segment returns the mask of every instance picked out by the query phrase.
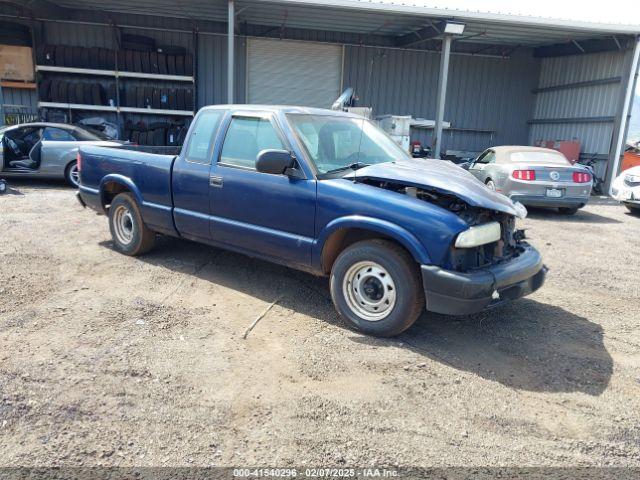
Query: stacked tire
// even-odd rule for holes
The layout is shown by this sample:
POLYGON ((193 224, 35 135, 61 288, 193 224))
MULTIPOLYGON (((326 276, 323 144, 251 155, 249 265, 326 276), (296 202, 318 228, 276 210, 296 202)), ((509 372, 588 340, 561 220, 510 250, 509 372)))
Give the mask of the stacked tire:
POLYGON ((53 45, 47 44, 37 48, 37 59, 39 64, 53 66, 105 70, 115 70, 116 66, 115 52, 109 49, 97 47, 83 47, 60 45, 53 45))
POLYGON ((150 86, 136 86, 132 85, 127 87, 121 95, 121 104, 129 107, 170 110, 193 111, 195 106, 193 89, 187 88, 158 88, 150 86))
POLYGON ((95 82, 90 83, 84 82, 71 81, 55 78, 51 79, 47 78, 40 82, 39 89, 39 96, 42 101, 49 102, 90 105, 103 106, 117 106, 117 93, 115 83, 110 83, 105 85, 95 82))
POLYGON ((125 139, 137 145, 148 146, 182 146, 186 133, 189 127, 189 121, 172 122, 154 122, 147 124, 143 122, 134 123, 129 121, 125 125, 124 131, 125 139))

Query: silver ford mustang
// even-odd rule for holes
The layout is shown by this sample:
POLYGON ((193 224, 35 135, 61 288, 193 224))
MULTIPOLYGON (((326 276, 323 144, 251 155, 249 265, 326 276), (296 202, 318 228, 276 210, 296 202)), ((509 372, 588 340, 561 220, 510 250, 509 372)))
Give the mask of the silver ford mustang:
POLYGON ((558 208, 561 213, 574 214, 588 202, 592 187, 592 176, 588 169, 578 164, 572 165, 562 153, 552 149, 524 146, 498 146, 486 150, 465 167, 489 188, 499 192, 527 206, 558 208))
POLYGON ((78 187, 78 174, 76 160, 78 148, 82 145, 121 146, 121 142, 110 140, 99 133, 71 125, 51 123, 30 123, 0 128, 0 143, 2 147, 0 154, 0 176, 7 177, 19 177, 63 178, 74 187, 78 187))

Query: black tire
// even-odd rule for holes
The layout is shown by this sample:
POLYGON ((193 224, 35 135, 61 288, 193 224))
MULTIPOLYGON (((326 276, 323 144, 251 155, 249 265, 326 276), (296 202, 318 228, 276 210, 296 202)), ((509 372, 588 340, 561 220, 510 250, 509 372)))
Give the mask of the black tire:
POLYGON ((66 183, 70 186, 74 188, 78 188, 79 184, 79 177, 76 176, 77 172, 77 161, 74 160, 68 164, 66 168, 64 174, 66 183))
POLYGON ((149 52, 140 52, 141 63, 142 69, 142 73, 151 73, 150 60, 149 56, 149 52))
POLYGON ((640 205, 636 204, 628 203, 624 203, 625 206, 628 210, 630 212, 633 214, 640 215, 640 205))
POLYGON ((178 88, 176 92, 176 109, 179 110, 183 110, 181 111, 187 110, 186 106, 186 102, 185 89, 181 88, 178 88))
POLYGON ((101 84, 93 84, 92 87, 92 104, 95 105, 103 105, 105 104, 104 99, 104 93, 103 88, 101 84))
POLYGON ((68 101, 69 103, 74 104, 82 103, 82 96, 78 98, 77 95, 77 84, 75 83, 69 83, 68 86, 68 91, 67 95, 68 101))
POLYGON ((193 76, 193 56, 190 54, 186 54, 184 57, 184 67, 185 75, 193 76))
POLYGON ((141 52, 137 51, 133 51, 132 53, 133 71, 139 73, 143 72, 141 52))
POLYGON ((38 91, 39 91, 39 95, 40 101, 50 101, 51 96, 50 94, 52 82, 51 79, 45 79, 40 82, 40 83, 38 91))
POLYGON ((153 91, 154 91, 153 87, 145 87, 144 90, 144 108, 153 108, 153 91))
POLYGON ((176 59, 175 55, 168 55, 167 58, 167 73, 170 75, 176 75, 176 59))
POLYGON ((120 193, 113 200, 109 208, 109 225, 115 249, 126 255, 133 256, 141 255, 149 251, 154 245, 156 234, 145 225, 142 219, 138 205, 130 193, 120 193), (130 225, 130 240, 126 243, 127 236, 123 234, 123 229, 122 225, 130 225), (125 221, 121 216, 127 216, 125 221))
POLYGON ((159 72, 158 57, 158 53, 154 52, 149 53, 149 57, 151 73, 156 74, 160 73, 159 72))
POLYGON ((191 89, 186 89, 185 92, 185 109, 188 110, 193 111, 194 109, 194 99, 193 90, 191 89))
POLYGON ((160 45, 157 47, 157 51, 163 53, 167 55, 185 55, 187 52, 186 48, 181 46, 169 45, 160 45))
POLYGON ((74 61, 73 57, 74 53, 73 47, 69 46, 63 46, 64 56, 64 61, 65 65, 64 66, 70 67, 74 67, 74 61))
POLYGON ((158 53, 157 55, 158 69, 159 74, 161 74, 165 75, 168 73, 167 66, 167 55, 163 53, 158 53))
POLYGON ((64 51, 64 47, 60 45, 58 45, 54 47, 54 62, 55 66, 64 66, 65 60, 64 51))
POLYGON ((161 106, 161 93, 160 89, 156 88, 154 88, 152 92, 152 108, 157 109, 163 108, 161 106))
POLYGON ((58 102, 65 103, 69 103, 68 94, 68 82, 64 81, 60 81, 58 85, 58 102))
POLYGON ((73 67, 83 67, 82 62, 82 47, 79 47, 76 46, 72 47, 72 59, 73 67))
POLYGON ((100 69, 100 58, 99 60, 100 52, 99 54, 100 50, 98 47, 90 47, 89 50, 89 64, 88 64, 91 69, 100 69))
MULTIPOLYGON (((340 253, 333 265, 330 278, 330 289, 333 302, 339 314, 348 320, 350 324, 362 332, 377 336, 394 336, 409 328, 417 319, 425 307, 424 295, 420 272, 416 263, 407 252, 396 244, 385 240, 375 239, 355 243, 340 253), (387 272, 395 286, 395 304, 387 315, 380 319, 374 320, 368 320, 359 315, 350 304, 354 301, 346 299, 343 286, 350 269, 360 262, 372 262, 378 264, 387 272)), ((389 285, 386 290, 381 283, 379 288, 384 289, 386 295, 387 290, 394 291, 389 285)))
POLYGON ((184 77, 185 73, 184 56, 180 55, 179 55, 175 57, 175 65, 176 75, 180 75, 184 77))
POLYGON ((573 215, 577 213, 579 209, 580 208, 572 207, 559 207, 558 209, 560 214, 567 215, 573 215))
POLYGON ((89 68, 90 64, 90 49, 85 47, 81 49, 80 55, 81 59, 80 66, 82 68, 89 68))
POLYGON ((124 51, 120 53, 118 60, 119 66, 120 69, 126 71, 131 72, 135 71, 133 55, 133 51, 129 50, 124 51))

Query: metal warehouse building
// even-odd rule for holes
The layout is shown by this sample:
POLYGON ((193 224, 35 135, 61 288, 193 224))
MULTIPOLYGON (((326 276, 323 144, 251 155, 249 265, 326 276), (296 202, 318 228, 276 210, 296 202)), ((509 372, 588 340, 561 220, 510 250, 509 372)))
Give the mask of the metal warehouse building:
POLYGON ((640 27, 438 9, 396 3, 347 0, 32 0, 28 1, 0 1, 0 21, 4 29, 17 24, 29 29, 36 73, 32 82, 3 81, 0 98, 4 111, 3 119, 44 116, 53 109, 72 110, 70 118, 84 111, 116 116, 119 122, 190 117, 202 105, 226 103, 274 103, 329 107, 345 87, 354 87, 359 105, 372 107, 375 116, 389 114, 432 120, 413 127, 411 137, 446 151, 477 152, 497 144, 533 144, 540 140, 578 140, 582 157, 599 159, 599 175, 609 178, 618 168, 638 66, 640 27), (192 89, 195 101, 180 108, 144 108, 124 104, 121 98, 103 107, 46 101, 41 91, 44 81, 53 77, 115 80, 120 89, 144 91, 145 85, 192 89), (192 55, 194 69, 180 72, 123 73, 124 55, 123 38, 148 37, 166 49, 175 46, 192 55), (99 47, 113 51, 119 61, 104 73, 84 65, 72 67, 46 66, 36 52, 46 46, 99 47))

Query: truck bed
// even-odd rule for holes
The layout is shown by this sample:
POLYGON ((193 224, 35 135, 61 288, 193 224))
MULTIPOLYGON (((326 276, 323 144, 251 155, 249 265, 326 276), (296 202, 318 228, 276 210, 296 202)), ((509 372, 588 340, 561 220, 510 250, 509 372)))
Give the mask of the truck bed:
POLYGON ((109 204, 109 199, 100 198, 101 185, 116 181, 122 185, 126 185, 141 206, 143 216, 149 227, 162 232, 171 233, 175 232, 172 215, 171 172, 176 155, 164 155, 144 152, 131 149, 85 146, 80 149, 81 161, 81 190, 84 198, 92 198, 88 203, 96 202, 92 205, 101 211, 104 204, 109 204))

